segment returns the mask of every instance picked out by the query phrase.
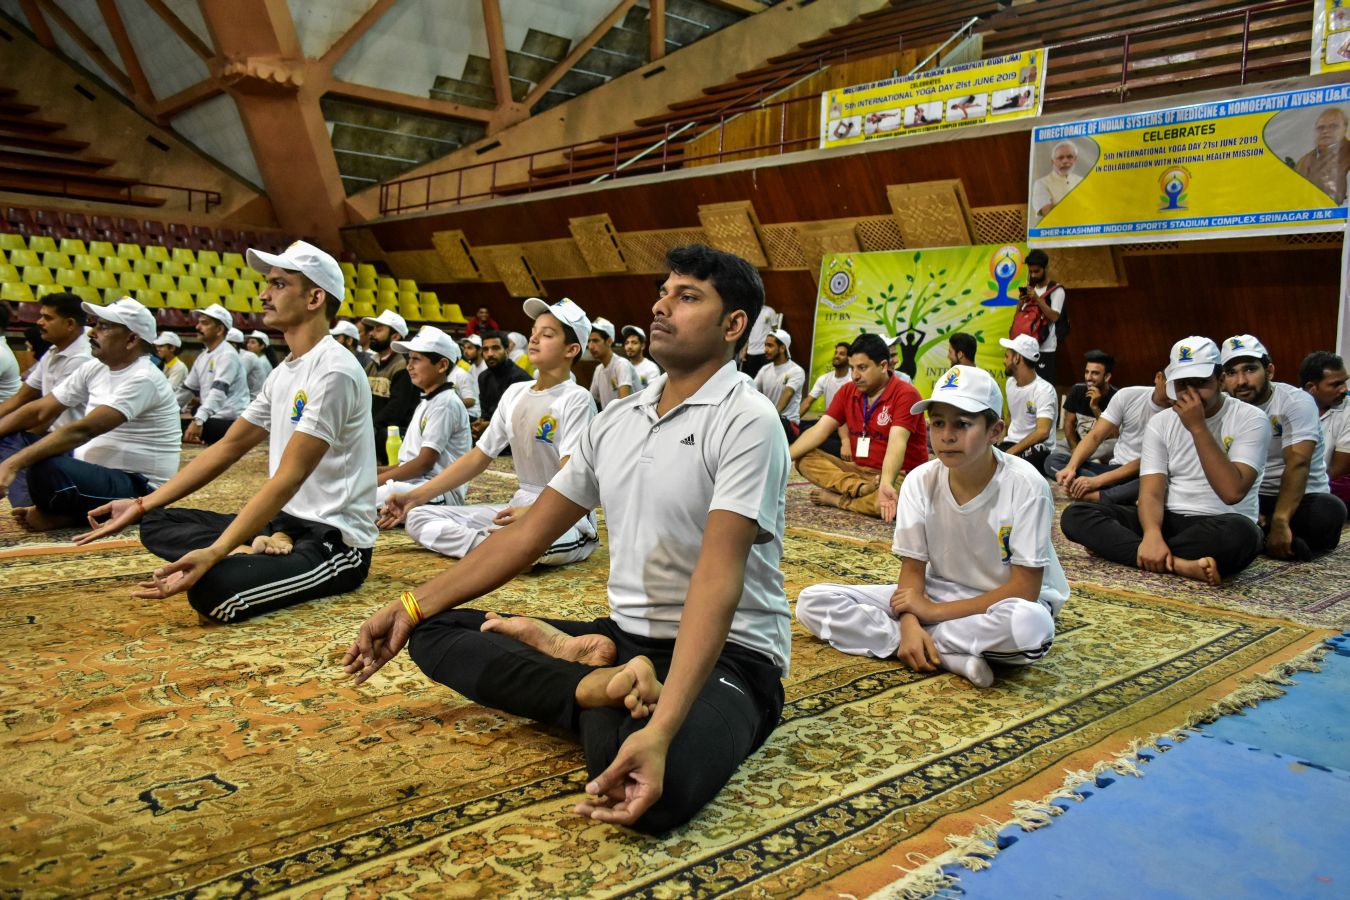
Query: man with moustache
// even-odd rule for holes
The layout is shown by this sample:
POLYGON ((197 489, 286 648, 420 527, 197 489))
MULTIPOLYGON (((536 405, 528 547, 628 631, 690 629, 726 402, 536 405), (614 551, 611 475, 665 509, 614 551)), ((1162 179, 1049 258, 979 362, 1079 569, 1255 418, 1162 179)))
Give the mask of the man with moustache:
POLYGON ((1326 446, 1326 461, 1331 493, 1350 504, 1350 404, 1345 403, 1348 376, 1342 356, 1326 351, 1314 351, 1305 358, 1300 367, 1300 382, 1317 403, 1326 446))
POLYGON ((387 438, 390 427, 397 427, 401 435, 406 431, 418 401, 419 394, 408 375, 405 357, 392 349, 393 341, 407 338, 408 327, 403 317, 387 308, 377 316, 363 318, 364 323, 369 327, 370 348, 375 358, 364 367, 369 380, 372 397, 372 416, 378 465, 390 465, 386 457, 387 438))
POLYGON ((232 314, 218 303, 196 311, 196 329, 204 345, 204 350, 198 354, 178 395, 184 409, 196 403, 192 418, 183 435, 184 442, 212 444, 226 432, 250 401, 246 375, 237 351, 226 339, 229 329, 233 327, 232 314))
POLYGON ((481 418, 470 423, 475 440, 486 430, 501 398, 511 384, 531 381, 531 376, 507 357, 506 336, 497 331, 480 330, 476 336, 482 340, 482 357, 486 367, 479 377, 479 400, 481 407, 481 418))

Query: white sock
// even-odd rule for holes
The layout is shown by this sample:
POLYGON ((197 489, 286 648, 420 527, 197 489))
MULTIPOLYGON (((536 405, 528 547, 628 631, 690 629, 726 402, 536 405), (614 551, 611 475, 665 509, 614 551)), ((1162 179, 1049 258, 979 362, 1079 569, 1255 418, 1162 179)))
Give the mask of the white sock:
POLYGON ((965 678, 977 687, 984 688, 990 687, 994 681, 994 675, 990 666, 983 658, 979 656, 956 653, 947 653, 941 655, 940 663, 943 668, 965 678))

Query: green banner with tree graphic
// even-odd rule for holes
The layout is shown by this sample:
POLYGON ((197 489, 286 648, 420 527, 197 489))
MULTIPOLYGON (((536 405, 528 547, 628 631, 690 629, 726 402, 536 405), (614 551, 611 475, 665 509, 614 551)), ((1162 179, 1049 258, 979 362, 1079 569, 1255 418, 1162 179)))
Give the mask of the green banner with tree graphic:
POLYGON ((960 331, 974 336, 978 345, 976 362, 1003 383, 1003 349, 997 341, 1009 333, 1020 287, 1026 286, 1025 244, 1006 244, 863 253, 834 254, 823 257, 815 317, 811 357, 811 380, 829 370, 835 344, 854 340, 861 332, 899 337, 895 347, 898 368, 910 377, 921 394, 928 397, 935 379, 949 368, 948 337, 960 331))

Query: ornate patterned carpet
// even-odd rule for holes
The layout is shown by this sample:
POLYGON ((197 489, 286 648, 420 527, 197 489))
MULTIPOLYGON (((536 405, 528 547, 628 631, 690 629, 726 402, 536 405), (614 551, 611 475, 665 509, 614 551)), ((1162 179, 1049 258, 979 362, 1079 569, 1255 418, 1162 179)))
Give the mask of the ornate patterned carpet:
MULTIPOLYGON (((342 676, 336 661, 366 614, 404 585, 424 579, 449 564, 392 533, 381 537, 371 578, 360 591, 227 628, 201 628, 185 602, 131 600, 129 587, 157 562, 127 539, 77 550, 27 544, 3 552, 5 660, 0 669, 3 763, 0 769, 0 893, 46 898, 87 893, 132 897, 288 894, 323 898, 418 893, 440 896, 783 896, 806 892, 866 894, 887 884, 919 853, 931 856, 987 818, 1006 819, 1014 801, 1040 798, 1061 784, 1065 769, 1087 769, 1143 737, 1172 729, 1234 690, 1240 678, 1270 669, 1319 641, 1324 633, 1300 625, 1079 583, 1061 618, 1059 638, 1045 662, 981 691, 950 675, 918 676, 887 662, 842 656, 798 630, 783 725, 714 803, 690 826, 657 841, 581 820, 569 812, 586 779, 579 751, 566 737, 479 707, 428 682, 402 657, 360 690, 342 676)), ((583 565, 523 576, 481 605, 525 613, 588 617, 602 612, 607 559, 603 549, 583 565)), ((894 560, 856 541, 793 530, 786 541, 789 596, 820 580, 875 581, 892 577, 894 560)), ((207 501, 230 509, 259 480, 263 467, 251 456, 248 468, 207 501)), ((512 482, 498 478, 474 497, 503 500, 512 482)), ((1265 579, 1272 592, 1298 587, 1283 570, 1265 579)))

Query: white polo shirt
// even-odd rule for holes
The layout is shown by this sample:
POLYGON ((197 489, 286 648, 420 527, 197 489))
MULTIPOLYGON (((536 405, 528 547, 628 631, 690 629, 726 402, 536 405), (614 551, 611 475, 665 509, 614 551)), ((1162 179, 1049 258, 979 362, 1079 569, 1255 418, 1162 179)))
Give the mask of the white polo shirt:
MULTIPOLYGON (((59 350, 54 346, 50 347, 28 374, 25 384, 45 397, 51 394, 62 381, 93 359, 87 334, 82 333, 63 350, 59 350)), ((84 414, 68 407, 49 427, 53 431, 80 419, 84 414)))
POLYGON ((1147 429, 1141 458, 1140 475, 1162 474, 1167 476, 1165 510, 1185 515, 1241 514, 1257 522, 1259 512, 1258 493, 1270 439, 1270 425, 1261 410, 1225 394, 1222 409, 1206 419, 1206 428, 1231 461, 1248 465, 1257 472, 1257 477, 1246 495, 1237 504, 1227 505, 1219 498, 1206 477, 1192 437, 1173 408, 1154 417, 1147 429))
POLYGON ((175 392, 182 387, 188 374, 188 368, 179 357, 175 356, 163 366, 162 372, 168 383, 175 392))
POLYGON ((787 443, 775 409, 729 361, 691 397, 658 419, 656 408, 668 380, 664 375, 637 395, 618 401, 590 424, 569 462, 548 485, 585 509, 601 504, 607 516, 611 564, 608 589, 611 618, 627 633, 664 639, 676 638, 692 576, 701 551, 709 511, 726 510, 756 521, 760 532, 747 558, 742 591, 727 640, 769 656, 786 675, 789 663, 791 615, 780 570, 785 522, 785 493, 789 463, 787 443))
POLYGON ((1038 418, 1047 418, 1052 422, 1049 434, 1043 441, 1035 445, 1036 449, 1053 452, 1056 441, 1056 423, 1058 411, 1058 397, 1052 384, 1037 375, 1027 386, 1019 386, 1011 376, 1006 380, 1006 391, 1008 410, 1008 425, 1007 440, 1015 444, 1034 432, 1038 418))
POLYGON ((1100 417, 1117 427, 1119 435, 1111 461, 1111 465, 1122 466, 1140 458, 1146 429, 1153 417, 1171 407, 1156 405, 1152 398, 1154 388, 1150 386, 1130 386, 1117 390, 1100 417))
POLYGON ((1271 382, 1271 396, 1264 405, 1258 407, 1267 417, 1271 431, 1271 439, 1259 493, 1264 496, 1278 496, 1285 468, 1284 450, 1292 445, 1306 441, 1313 442, 1314 448, 1306 480, 1305 494, 1329 493, 1330 489, 1326 459, 1325 442, 1316 401, 1305 391, 1285 383, 1271 382))
POLYGON ((479 400, 479 389, 476 377, 471 374, 469 369, 456 365, 450 369, 448 379, 465 407, 469 419, 476 419, 481 417, 481 406, 479 400), (470 400, 474 402, 469 406, 470 400))
POLYGON ((80 419, 99 407, 107 406, 122 414, 126 422, 89 440, 74 450, 74 458, 108 468, 143 475, 153 488, 158 488, 178 471, 181 448, 181 434, 178 406, 172 389, 147 356, 142 356, 130 365, 114 372, 98 360, 89 360, 56 387, 53 397, 80 419))
POLYGON ((376 526, 376 464, 369 380, 353 354, 328 335, 301 357, 290 357, 274 369, 262 390, 242 414, 247 421, 269 431, 269 478, 275 473, 293 434, 297 431, 319 439, 329 446, 314 470, 282 510, 299 518, 338 529, 346 545, 358 549, 372 548, 378 534, 376 526))
POLYGON ((648 358, 644 357, 642 361, 633 365, 638 374, 641 384, 644 388, 653 382, 662 374, 660 369, 654 361, 648 358))
POLYGON ((246 374, 237 351, 228 341, 222 340, 214 350, 205 350, 198 354, 184 383, 184 389, 199 395, 199 404, 193 420, 200 424, 213 417, 235 419, 249 406, 250 400, 246 374))
POLYGON ((591 386, 591 392, 600 410, 604 410, 612 402, 619 399, 619 389, 625 385, 629 387, 632 393, 638 393, 642 388, 642 382, 631 362, 616 353, 612 355, 609 365, 597 365, 594 371, 591 386))
POLYGON ((800 422, 800 405, 806 376, 804 370, 790 359, 781 364, 771 364, 761 367, 755 378, 755 387, 769 399, 776 409, 785 390, 789 388, 793 391, 791 398, 783 409, 780 415, 792 423, 800 422))

